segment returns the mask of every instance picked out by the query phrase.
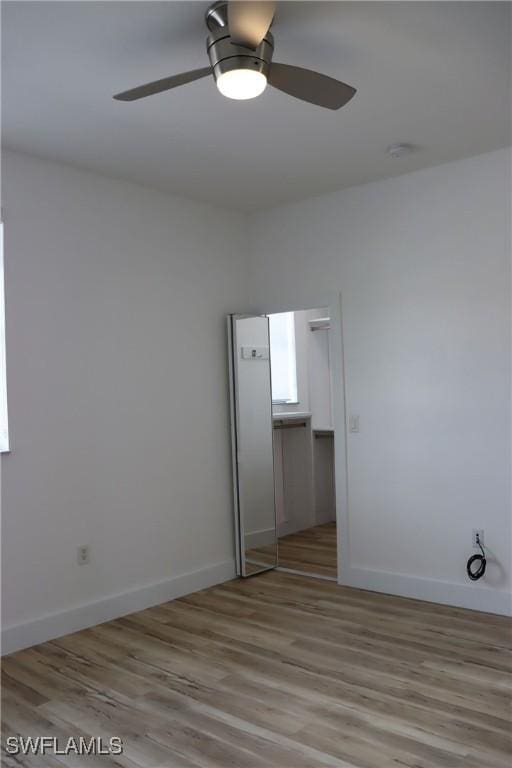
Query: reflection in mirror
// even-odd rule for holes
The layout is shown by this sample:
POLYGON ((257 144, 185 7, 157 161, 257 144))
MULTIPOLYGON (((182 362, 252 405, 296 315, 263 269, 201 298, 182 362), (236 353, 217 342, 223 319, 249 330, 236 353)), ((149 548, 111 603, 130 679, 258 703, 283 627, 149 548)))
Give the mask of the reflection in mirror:
POLYGON ((237 531, 237 557, 239 574, 245 577, 277 566, 277 542, 274 487, 272 405, 268 318, 263 316, 242 317, 230 315, 228 322, 230 348, 231 400, 233 455, 235 498, 235 519, 237 531))

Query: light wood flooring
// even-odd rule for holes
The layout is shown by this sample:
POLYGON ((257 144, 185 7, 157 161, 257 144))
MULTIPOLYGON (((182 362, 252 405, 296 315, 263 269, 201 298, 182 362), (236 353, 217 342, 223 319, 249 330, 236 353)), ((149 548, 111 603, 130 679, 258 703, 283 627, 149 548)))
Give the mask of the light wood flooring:
POLYGON ((274 571, 245 580, 232 582, 11 655, 3 660, 3 742, 9 734, 123 737, 123 757, 4 758, 4 766, 81 766, 93 768, 116 765, 131 768, 321 768, 509 768, 511 752, 511 622, 506 618, 340 587, 333 583, 274 571))
POLYGON ((295 570, 322 576, 328 576, 335 579, 337 575, 337 555, 336 522, 332 522, 317 526, 280 538, 278 542, 278 554, 279 566, 295 570))

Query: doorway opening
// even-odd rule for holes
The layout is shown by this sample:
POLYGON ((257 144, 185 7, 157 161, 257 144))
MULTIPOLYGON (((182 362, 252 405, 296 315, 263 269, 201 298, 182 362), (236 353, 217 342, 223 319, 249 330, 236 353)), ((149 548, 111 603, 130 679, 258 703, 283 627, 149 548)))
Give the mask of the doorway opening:
POLYGON ((276 568, 348 584, 348 519, 346 469, 346 415, 344 389, 341 309, 340 295, 332 295, 324 302, 302 304, 316 309, 282 311, 282 306, 272 307, 262 314, 232 314, 227 317, 236 564, 237 574, 245 578, 276 568))
POLYGON ((333 394, 329 336, 331 324, 329 308, 320 308, 268 314, 270 343, 275 500, 278 547, 278 568, 337 581, 337 539, 334 441, 333 394))

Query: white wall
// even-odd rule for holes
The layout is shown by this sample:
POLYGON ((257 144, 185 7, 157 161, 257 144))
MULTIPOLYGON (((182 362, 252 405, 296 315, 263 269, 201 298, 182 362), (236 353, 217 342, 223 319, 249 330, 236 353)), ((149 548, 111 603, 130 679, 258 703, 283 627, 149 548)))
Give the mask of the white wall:
POLYGON ((336 288, 342 292, 345 368, 348 411, 360 415, 360 433, 349 435, 348 454, 349 513, 349 563, 342 563, 348 581, 355 584, 493 610, 509 610, 511 530, 510 462, 510 150, 499 151, 250 216, 252 307, 301 308, 336 288), (464 564, 471 553, 471 528, 483 528, 491 560, 485 582, 469 583, 464 564))
POLYGON ((307 311, 308 330, 307 339, 308 376, 310 397, 310 408, 312 416, 312 429, 333 429, 331 378, 329 350, 329 329, 311 331, 309 324, 310 320, 328 317, 329 310, 326 308, 307 311))
POLYGON ((8 382, 12 452, 2 458, 4 651, 66 632, 228 577, 234 568, 225 325, 225 312, 261 307, 306 308, 337 287, 343 294, 345 370, 349 410, 361 416, 361 433, 349 436, 349 563, 343 566, 352 584, 494 610, 506 610, 509 604, 510 566, 510 152, 501 151, 251 216, 249 253, 243 216, 20 155, 6 153, 2 176, 6 231, 8 382), (469 586, 464 571, 473 527, 483 527, 492 558, 485 582, 469 586), (76 545, 92 545, 92 564, 77 566, 76 545))
POLYGON ((232 495, 229 444, 228 391, 225 313, 245 305, 245 217, 22 155, 5 153, 2 172, 6 244, 7 331, 9 409, 12 452, 2 458, 4 590, 3 594, 4 650, 165 599, 180 591, 227 578, 233 572, 232 495), (76 546, 90 543, 93 561, 88 566, 77 566, 76 546), (60 617, 28 627, 19 626, 56 612, 60 617))

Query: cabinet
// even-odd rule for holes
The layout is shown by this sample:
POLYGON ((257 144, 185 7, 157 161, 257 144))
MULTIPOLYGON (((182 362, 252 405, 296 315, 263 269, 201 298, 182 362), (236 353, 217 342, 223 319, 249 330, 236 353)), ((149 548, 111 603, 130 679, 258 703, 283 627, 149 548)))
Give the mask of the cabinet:
POLYGON ((315 430, 312 426, 312 418, 310 413, 280 413, 273 416, 276 516, 279 537, 335 520, 334 465, 334 432, 329 429, 315 430))

